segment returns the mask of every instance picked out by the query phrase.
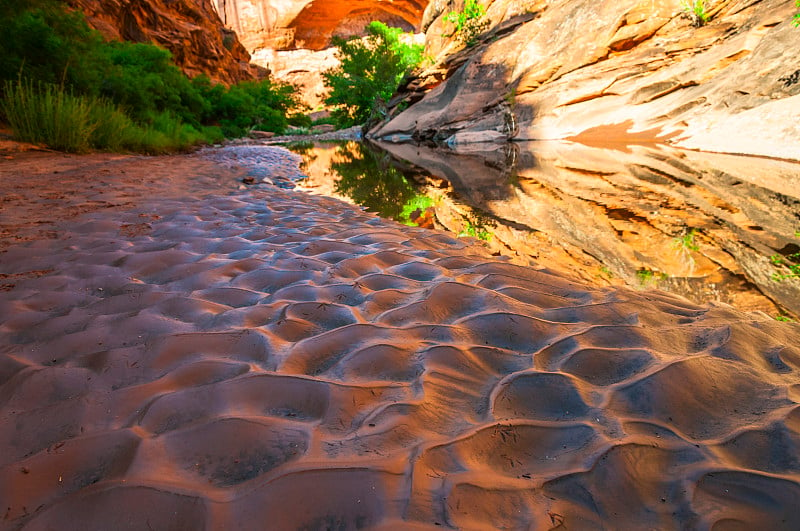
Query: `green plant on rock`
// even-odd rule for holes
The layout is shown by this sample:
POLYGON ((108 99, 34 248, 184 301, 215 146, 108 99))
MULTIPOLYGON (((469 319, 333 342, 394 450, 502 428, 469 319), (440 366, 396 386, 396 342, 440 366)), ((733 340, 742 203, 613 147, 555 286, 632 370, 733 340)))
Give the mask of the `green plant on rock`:
POLYGON ((800 279, 800 252, 784 256, 777 254, 770 256, 770 260, 777 270, 778 271, 773 272, 771 278, 777 282, 792 278, 796 278, 800 279))
POLYGON ((466 0, 462 11, 452 11, 444 16, 443 20, 453 25, 453 32, 443 35, 446 37, 453 37, 464 44, 468 47, 474 46, 478 41, 478 37, 489 27, 489 22, 486 16, 486 8, 476 0, 466 0))
POLYGON ((480 212, 474 211, 468 216, 462 216, 464 221, 464 227, 457 235, 457 237, 472 237, 487 242, 491 241, 494 234, 490 229, 497 224, 488 216, 480 212))
MULTIPOLYGON (((795 26, 800 26, 800 11, 793 16, 794 22, 793 22, 795 26)), ((800 8, 800 0, 796 0, 796 6, 799 10, 800 8)))
POLYGON ((697 233, 696 229, 692 228, 687 230, 680 236, 676 237, 673 241, 673 246, 679 250, 684 252, 699 251, 699 247, 695 239, 697 233))
POLYGON ((690 18, 694 26, 700 27, 706 24, 710 18, 705 0, 682 0, 681 4, 681 8, 684 14, 690 18))
POLYGON ((650 269, 644 268, 637 269, 636 276, 641 287, 647 287, 660 281, 665 280, 669 278, 667 274, 660 272, 654 271, 650 269))
POLYGON ((333 42, 338 49, 339 66, 323 73, 324 84, 331 90, 325 102, 335 107, 332 114, 339 126, 346 127, 367 122, 371 118, 385 113, 386 102, 390 100, 404 75, 421 61, 423 46, 419 45, 407 44, 401 41, 402 30, 398 28, 391 28, 380 22, 374 21, 367 26, 367 35, 364 39, 354 38, 347 40, 334 37, 333 42))

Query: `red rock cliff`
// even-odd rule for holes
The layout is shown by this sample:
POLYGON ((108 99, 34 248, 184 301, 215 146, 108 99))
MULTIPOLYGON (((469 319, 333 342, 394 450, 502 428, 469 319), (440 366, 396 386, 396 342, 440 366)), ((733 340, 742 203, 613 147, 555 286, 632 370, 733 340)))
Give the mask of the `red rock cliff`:
POLYGON ((259 69, 249 63, 250 56, 238 39, 235 33, 225 28, 211 1, 206 0, 65 0, 72 6, 80 9, 86 14, 89 24, 103 33, 107 38, 141 42, 153 42, 171 51, 175 61, 188 76, 207 74, 212 80, 228 84, 258 77, 259 69))
POLYGON ((331 36, 349 37, 363 34, 364 27, 370 22, 376 20, 410 31, 417 30, 429 0, 213 0, 226 26, 235 31, 249 51, 265 48, 278 49, 292 49, 297 48, 320 50, 330 46, 331 36))

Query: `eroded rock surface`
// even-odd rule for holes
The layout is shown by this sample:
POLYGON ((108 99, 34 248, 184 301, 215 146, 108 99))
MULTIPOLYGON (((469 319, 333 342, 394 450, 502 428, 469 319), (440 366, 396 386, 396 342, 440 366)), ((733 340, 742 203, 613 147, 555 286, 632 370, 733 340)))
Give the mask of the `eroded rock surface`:
POLYGON ((250 63, 249 54, 238 40, 236 34, 224 27, 210 0, 152 0, 131 2, 124 0, 108 0, 101 2, 89 0, 68 0, 69 4, 80 9, 86 14, 89 24, 103 33, 107 38, 137 42, 152 42, 170 50, 176 63, 188 75, 193 77, 203 73, 213 80, 229 83, 255 78, 266 73, 250 63))
POLYGON ((422 72, 408 87, 410 101, 425 97, 373 133, 378 137, 405 135, 443 140, 455 133, 493 131, 521 139, 562 139, 584 135, 610 139, 636 133, 667 140, 684 148, 800 159, 800 100, 798 30, 792 26, 793 2, 774 0, 733 0, 714 3, 708 25, 698 28, 682 15, 678 0, 626 2, 572 0, 558 4, 542 1, 514 2, 499 0, 487 3, 490 26, 474 48, 459 51, 460 43, 442 36, 449 31, 442 15, 457 6, 452 2, 431 2, 422 23, 427 31, 427 54, 437 57, 436 65, 422 72))
POLYGON ((428 0, 351 0, 347 1, 329 0, 213 0, 225 24, 237 33, 245 46, 252 52, 260 48, 281 49, 303 48, 313 50, 320 50, 330 46, 332 36, 348 37, 363 34, 364 27, 371 21, 376 20, 410 31, 418 27, 428 0))

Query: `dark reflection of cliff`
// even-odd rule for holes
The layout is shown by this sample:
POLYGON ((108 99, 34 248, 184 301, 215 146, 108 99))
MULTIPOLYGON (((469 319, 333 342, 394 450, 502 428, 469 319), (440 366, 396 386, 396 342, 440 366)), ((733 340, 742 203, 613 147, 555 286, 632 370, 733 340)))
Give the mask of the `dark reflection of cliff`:
POLYGON ((673 291, 698 302, 721 301, 748 310, 762 310, 776 316, 780 311, 800 315, 800 278, 775 279, 776 273, 787 272, 800 240, 800 165, 789 162, 684 151, 663 146, 641 145, 614 149, 562 142, 472 146, 464 153, 405 144, 380 144, 395 158, 370 153, 365 146, 347 148, 335 167, 346 183, 337 185, 337 190, 358 200, 359 195, 374 202, 365 206, 379 212, 377 204, 389 205, 390 218, 415 194, 426 192, 435 199, 435 225, 463 235, 482 237, 494 251, 510 256, 516 263, 548 267, 599 285, 620 284, 673 291), (368 180, 387 175, 385 185, 368 180))

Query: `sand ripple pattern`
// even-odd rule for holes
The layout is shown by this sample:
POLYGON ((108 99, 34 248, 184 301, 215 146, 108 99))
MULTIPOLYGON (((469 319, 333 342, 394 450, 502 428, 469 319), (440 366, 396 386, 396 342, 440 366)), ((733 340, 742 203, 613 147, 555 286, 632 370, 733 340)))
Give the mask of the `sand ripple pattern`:
POLYGON ((386 222, 334 200, 265 188, 218 198, 158 201, 122 215, 98 212, 69 227, 68 238, 14 247, 0 257, 0 271, 15 282, 0 298, 0 529, 316 529, 397 528, 530 529, 800 529, 800 328, 722 307, 700 307, 664 293, 587 288, 546 272, 513 266, 488 256, 480 247, 445 235, 386 222))

